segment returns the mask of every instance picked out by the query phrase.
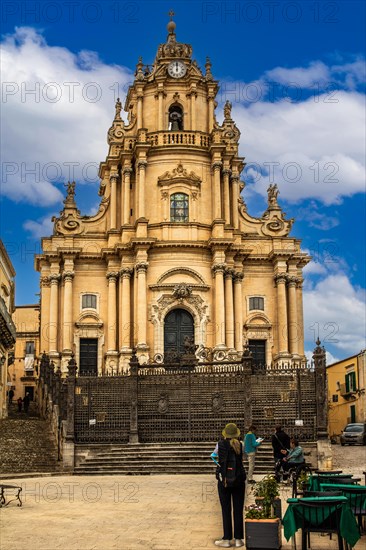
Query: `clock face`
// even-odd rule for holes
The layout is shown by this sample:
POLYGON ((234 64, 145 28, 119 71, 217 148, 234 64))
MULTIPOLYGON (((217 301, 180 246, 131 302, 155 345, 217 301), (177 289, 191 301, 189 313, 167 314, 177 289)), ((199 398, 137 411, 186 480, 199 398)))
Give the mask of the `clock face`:
POLYGON ((185 64, 183 62, 179 61, 172 61, 168 66, 168 73, 171 77, 175 78, 179 78, 183 77, 186 73, 187 69, 185 64))

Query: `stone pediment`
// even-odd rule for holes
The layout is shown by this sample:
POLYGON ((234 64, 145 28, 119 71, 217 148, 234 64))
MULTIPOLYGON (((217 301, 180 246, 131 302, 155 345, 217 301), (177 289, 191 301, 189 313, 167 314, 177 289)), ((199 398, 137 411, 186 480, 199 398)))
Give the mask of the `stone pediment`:
POLYGON ((170 172, 169 171, 165 172, 162 176, 158 177, 158 186, 167 186, 178 183, 187 183, 200 189, 201 185, 201 178, 196 174, 192 171, 188 173, 188 172, 183 166, 180 162, 177 167, 170 172))
POLYGON ((204 285, 206 284, 203 278, 199 273, 194 270, 190 268, 180 267, 176 267, 178 268, 173 268, 165 272, 159 277, 157 281, 157 285, 165 285, 169 284, 172 285, 179 282, 183 280, 184 276, 184 280, 192 284, 193 283, 204 285))

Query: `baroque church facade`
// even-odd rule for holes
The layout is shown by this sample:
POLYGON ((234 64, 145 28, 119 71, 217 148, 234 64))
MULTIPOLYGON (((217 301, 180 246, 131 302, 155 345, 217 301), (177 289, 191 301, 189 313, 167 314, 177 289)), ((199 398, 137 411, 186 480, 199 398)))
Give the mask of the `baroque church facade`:
POLYGON ((245 163, 238 153, 240 133, 231 115, 231 103, 225 102, 223 124, 218 124, 215 113, 218 84, 211 72, 211 64, 208 57, 203 71, 193 59, 191 45, 177 42, 174 21, 169 21, 167 42, 160 45, 152 67, 138 61, 134 81, 128 91, 124 107, 128 123, 121 118, 122 104, 117 100, 113 123, 108 132, 108 156, 100 165, 100 208, 95 216, 81 216, 75 201, 75 182, 69 183, 63 209, 54 221, 53 236, 42 239, 42 253, 36 257, 36 269, 40 272, 41 300, 40 346, 64 372, 73 353, 81 373, 118 373, 127 368, 134 347, 142 364, 154 358, 158 361, 173 351, 181 354, 187 341, 201 348, 212 348, 218 360, 226 354, 242 354, 244 344, 252 351, 255 362, 275 366, 280 362, 301 363, 305 362, 303 337, 302 270, 310 258, 300 250, 300 241, 289 235, 294 220, 287 220, 277 200, 277 185, 268 188, 268 207, 260 218, 251 217, 241 194, 245 184, 239 179, 245 163))

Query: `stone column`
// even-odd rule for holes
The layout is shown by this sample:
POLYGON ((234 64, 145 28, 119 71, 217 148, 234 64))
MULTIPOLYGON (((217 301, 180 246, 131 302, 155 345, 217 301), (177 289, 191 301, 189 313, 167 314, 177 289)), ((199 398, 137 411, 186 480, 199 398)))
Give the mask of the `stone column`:
POLYGON ((127 350, 131 349, 130 335, 131 333, 131 297, 130 293, 131 291, 130 286, 131 276, 133 272, 132 268, 125 267, 120 270, 121 294, 120 323, 120 346, 121 350, 127 350))
POLYGON ((117 225, 117 184, 118 174, 113 172, 110 176, 111 194, 111 199, 110 206, 111 210, 110 221, 110 229, 116 229, 117 225))
POLYGON ((136 264, 135 269, 137 273, 137 348, 147 348, 147 299, 146 276, 148 265, 146 262, 141 262, 136 264))
POLYGON ((143 96, 144 95, 140 94, 138 95, 137 96, 137 129, 139 129, 143 127, 142 112, 142 106, 143 96))
POLYGON ((226 346, 230 349, 234 349, 234 318, 233 295, 233 269, 226 269, 225 272, 225 317, 226 339, 226 346))
POLYGON ((194 131, 196 130, 196 103, 197 93, 196 91, 192 91, 190 92, 191 106, 190 104, 191 110, 191 130, 194 131))
POLYGON ((299 336, 298 345, 298 352, 300 356, 304 357, 304 331, 303 308, 303 296, 302 291, 303 279, 299 277, 297 279, 297 310, 298 328, 299 326, 298 332, 299 336))
POLYGON ((225 168, 222 173, 223 175, 223 181, 224 191, 223 195, 224 199, 224 213, 225 223, 226 225, 230 225, 231 221, 230 204, 230 196, 229 179, 231 172, 229 169, 225 168))
POLYGON ((234 229, 238 229, 239 227, 238 203, 239 195, 239 175, 235 175, 231 177, 232 189, 232 222, 234 229))
POLYGON ((117 331, 117 317, 116 288, 116 284, 118 276, 118 272, 107 272, 108 286, 108 322, 107 345, 107 352, 115 352, 117 347, 116 341, 117 331))
POLYGON ((277 288, 277 321, 278 343, 278 352, 279 354, 283 353, 288 354, 288 336, 287 332, 288 328, 287 315, 286 284, 287 277, 286 273, 280 273, 276 275, 275 280, 277 288))
POLYGON ((72 309, 73 301, 73 284, 74 272, 68 271, 63 273, 64 285, 64 292, 63 315, 63 351, 71 353, 72 349, 72 337, 73 307, 72 309))
POLYGON ((138 205, 138 214, 137 218, 145 218, 145 173, 147 165, 147 161, 143 160, 138 160, 139 180, 139 187, 138 194, 139 192, 138 205))
POLYGON ((225 312, 224 289, 224 278, 225 264, 217 264, 212 267, 215 279, 215 316, 216 330, 215 347, 225 348, 225 312))
POLYGON ((50 309, 46 309, 45 304, 50 304, 50 280, 49 276, 42 275, 40 279, 41 295, 42 313, 40 321, 40 350, 49 350, 49 332, 50 320, 49 315, 50 313, 50 309))
POLYGON ((49 352, 58 352, 58 289, 60 277, 60 274, 51 274, 49 277, 51 285, 50 298, 50 315, 49 338, 49 352))
POLYGON ((235 347, 236 351, 241 352, 243 349, 243 307, 242 284, 244 274, 240 272, 236 272, 234 275, 234 308, 235 330, 235 347))
POLYGON ((298 355, 299 328, 297 314, 297 291, 296 293, 297 278, 293 276, 287 278, 288 284, 288 294, 289 306, 288 310, 289 316, 288 324, 289 328, 288 332, 289 336, 289 349, 290 353, 294 355, 298 355))
POLYGON ((73 470, 74 466, 74 441, 75 429, 74 420, 75 398, 76 373, 77 365, 73 355, 68 364, 68 375, 66 380, 67 386, 67 400, 66 437, 63 446, 63 466, 65 470, 73 470))
POLYGON ((158 131, 162 131, 165 129, 166 131, 166 128, 164 128, 164 106, 163 102, 165 94, 163 90, 158 90, 158 95, 157 93, 158 99, 158 131))
POLYGON ((209 134, 213 129, 214 125, 214 119, 215 99, 214 95, 209 94, 207 99, 208 103, 208 130, 209 134))
POLYGON ((130 212, 131 208, 130 199, 130 179, 132 171, 132 168, 126 166, 123 170, 124 185, 123 190, 124 190, 123 207, 123 224, 126 225, 130 224, 130 212))
POLYGON ((213 219, 222 219, 221 206, 221 181, 220 181, 222 162, 215 162, 212 164, 212 168, 214 175, 214 182, 213 205, 213 219))

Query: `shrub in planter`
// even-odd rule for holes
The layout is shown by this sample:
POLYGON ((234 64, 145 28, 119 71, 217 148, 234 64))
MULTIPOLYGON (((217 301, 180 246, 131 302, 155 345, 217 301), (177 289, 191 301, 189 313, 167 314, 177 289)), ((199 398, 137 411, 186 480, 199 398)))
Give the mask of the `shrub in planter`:
POLYGON ((254 495, 257 503, 246 508, 245 521, 245 534, 246 546, 248 550, 255 549, 272 549, 276 550, 281 548, 281 526, 280 519, 274 511, 274 503, 279 500, 278 483, 274 476, 266 476, 262 481, 257 484, 254 489, 254 495))

